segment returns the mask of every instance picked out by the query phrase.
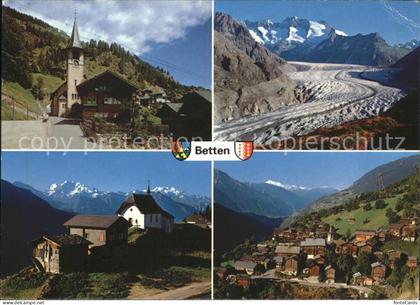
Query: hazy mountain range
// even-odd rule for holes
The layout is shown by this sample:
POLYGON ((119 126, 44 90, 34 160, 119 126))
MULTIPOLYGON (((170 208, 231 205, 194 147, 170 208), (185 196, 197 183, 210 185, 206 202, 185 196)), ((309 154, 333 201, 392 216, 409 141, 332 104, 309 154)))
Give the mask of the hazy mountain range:
POLYGON ((219 170, 215 170, 214 182, 215 180, 214 191, 215 202, 231 210, 243 213, 250 213, 270 217, 285 217, 299 211, 315 200, 323 196, 337 192, 337 189, 324 187, 320 188, 312 188, 293 186, 288 186, 272 180, 269 180, 264 183, 250 183, 237 181, 224 172, 219 170))

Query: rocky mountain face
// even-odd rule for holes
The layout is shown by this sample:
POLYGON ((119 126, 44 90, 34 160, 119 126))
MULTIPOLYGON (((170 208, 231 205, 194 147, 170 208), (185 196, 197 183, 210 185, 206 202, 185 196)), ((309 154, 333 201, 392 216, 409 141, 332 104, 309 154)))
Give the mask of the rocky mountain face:
POLYGON ((51 206, 44 200, 35 195, 29 190, 15 186, 8 182, 1 180, 1 214, 2 218, 1 225, 1 243, 2 247, 1 256, 1 277, 11 274, 31 264, 32 242, 35 239, 44 234, 57 234, 64 233, 66 229, 61 225, 75 214, 65 212, 51 206))
POLYGON ((232 178, 223 171, 215 170, 215 184, 214 189, 216 202, 231 210, 242 213, 249 213, 269 217, 285 217, 305 208, 308 204, 324 195, 333 193, 337 191, 327 188, 322 191, 319 189, 285 188, 284 185, 274 184, 272 180, 268 183, 243 183, 232 178))
POLYGON ((244 24, 240 23, 230 16, 222 13, 216 13, 214 22, 215 34, 214 57, 215 92, 216 102, 215 119, 216 123, 252 114, 268 112, 285 105, 297 102, 294 93, 294 83, 287 77, 286 72, 292 69, 286 62, 274 54, 261 44, 256 42, 244 24))
POLYGON ((420 64, 419 59, 420 61, 420 45, 412 51, 394 64, 393 67, 399 70, 394 77, 397 82, 406 84, 412 88, 418 90, 419 88, 420 76, 420 72, 419 68, 420 64))
POLYGON ((347 200, 354 197, 359 194, 369 192, 378 191, 378 176, 382 174, 384 185, 387 186, 400 181, 405 178, 414 174, 416 169, 416 165, 420 167, 420 155, 412 156, 396 160, 380 166, 368 172, 353 183, 350 187, 346 189, 331 195, 322 197, 311 204, 307 209, 313 209, 342 204, 347 200))
MULTIPOLYGON (((114 214, 118 209, 130 192, 117 192, 101 191, 95 188, 92 188, 80 182, 70 181, 65 181, 62 183, 54 183, 45 191, 39 191, 30 186, 16 181, 13 185, 30 190, 33 194, 46 201, 52 206, 58 209, 83 214, 114 214)), ((210 199, 204 196, 190 195, 180 190, 170 187, 154 187, 151 191, 154 198, 159 205, 165 210, 173 215, 176 220, 181 220, 195 212, 202 211, 205 207, 210 205, 210 199)), ((132 193, 144 193, 146 190, 133 190, 132 193)))
POLYGON ((273 22, 270 20, 264 20, 256 22, 246 21, 245 23, 248 29, 255 41, 265 46, 274 53, 289 61, 299 61, 329 63, 358 64, 376 66, 386 66, 394 63, 415 47, 418 42, 414 40, 405 44, 390 46, 386 42, 378 33, 373 33, 365 35, 359 34, 352 36, 348 36, 345 32, 336 29, 324 21, 314 21, 294 16, 285 18, 282 22, 273 22))

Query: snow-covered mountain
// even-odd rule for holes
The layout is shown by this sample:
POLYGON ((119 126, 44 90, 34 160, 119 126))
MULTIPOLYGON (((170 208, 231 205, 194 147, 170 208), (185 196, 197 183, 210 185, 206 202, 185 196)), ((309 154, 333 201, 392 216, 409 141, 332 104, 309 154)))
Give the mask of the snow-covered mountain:
POLYGON ((348 36, 345 32, 336 29, 324 21, 314 21, 294 16, 285 18, 282 22, 274 22, 268 19, 255 22, 249 21, 244 22, 253 38, 258 42, 272 49, 287 50, 293 47, 293 46, 302 44, 313 45, 322 41, 334 34, 342 36, 348 36))
POLYGON ((341 63, 380 66, 392 64, 407 54, 418 43, 415 40, 403 45, 391 46, 381 37, 379 33, 359 34, 349 36, 343 31, 335 28, 331 25, 324 21, 314 21, 294 16, 285 18, 282 22, 274 22, 270 20, 264 20, 255 22, 247 21, 243 23, 247 28, 254 40, 258 43, 262 44, 271 51, 287 61, 297 61, 327 63, 341 63))
POLYGON ((416 48, 420 46, 420 40, 412 39, 413 40, 404 43, 400 43, 395 45, 396 47, 405 48, 410 50, 414 50, 416 48))
MULTIPOLYGON (((102 191, 79 182, 73 181, 65 181, 61 183, 53 183, 46 191, 40 191, 35 189, 28 185, 18 182, 13 183, 17 186, 25 188, 31 191, 32 193, 45 200, 52 206, 59 209, 84 214, 114 214, 125 199, 131 193, 144 193, 145 191, 134 190, 130 192, 118 192, 102 191)), ((152 189, 152 194, 158 204, 165 210, 174 215, 176 220, 180 220, 193 213, 205 209, 205 207, 210 205, 210 199, 206 197, 197 195, 191 195, 184 192, 173 187, 161 187, 159 186, 152 189)))
POLYGON ((285 189, 304 199, 307 202, 311 202, 325 196, 338 192, 339 190, 335 188, 326 186, 315 187, 313 188, 304 186, 292 185, 285 184, 281 182, 268 179, 264 183, 271 185, 276 186, 280 188, 285 189))

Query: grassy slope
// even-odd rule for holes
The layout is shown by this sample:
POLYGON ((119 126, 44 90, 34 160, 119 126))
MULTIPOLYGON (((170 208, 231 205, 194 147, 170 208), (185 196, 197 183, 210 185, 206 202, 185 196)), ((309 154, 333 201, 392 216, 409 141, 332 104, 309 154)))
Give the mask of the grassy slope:
POLYGON ((28 106, 30 111, 37 112, 39 109, 38 105, 35 99, 30 90, 24 88, 17 83, 13 82, 3 81, 2 88, 2 95, 6 95, 16 101, 16 107, 26 110, 28 106))
POLYGON ((370 202, 372 209, 368 211, 366 211, 362 208, 357 209, 349 212, 345 211, 335 214, 329 216, 322 219, 322 221, 332 225, 336 228, 338 233, 344 235, 349 228, 352 235, 358 229, 377 229, 382 226, 388 224, 387 216, 386 218, 385 214, 387 209, 390 208, 395 209, 396 202, 398 197, 393 197, 385 199, 387 206, 383 209, 375 209, 374 205, 375 203, 374 201, 370 202), (348 222, 349 217, 355 217, 355 224, 349 224, 348 222), (363 222, 366 218, 370 220, 368 223, 364 224, 363 222), (337 218, 341 218, 341 220, 337 221, 337 218))

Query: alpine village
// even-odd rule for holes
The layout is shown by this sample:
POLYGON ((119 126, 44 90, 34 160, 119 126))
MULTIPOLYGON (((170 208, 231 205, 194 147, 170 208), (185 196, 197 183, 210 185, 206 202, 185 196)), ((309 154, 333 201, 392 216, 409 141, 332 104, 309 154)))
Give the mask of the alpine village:
MULTIPOLYGON (((4 147, 15 148, 17 142, 13 133, 13 122, 6 124, 7 122, 24 120, 33 122, 30 133, 42 133, 42 125, 50 124, 50 133, 65 137, 66 135, 52 129, 58 125, 75 125, 75 133, 80 132, 89 142, 102 143, 103 147, 126 148, 170 148, 171 138, 186 137, 184 138, 200 137, 204 140, 211 140, 211 94, 209 90, 199 87, 187 87, 174 80, 167 71, 152 66, 118 44, 92 39, 88 42, 81 41, 76 16, 74 20, 71 37, 40 20, 3 5, 2 32, 3 43, 2 54, 2 114, 3 128, 9 129, 3 140, 4 147), (165 137, 159 144, 147 142, 150 137, 165 137), (109 141, 110 137, 119 141, 109 141), (140 137, 144 140, 136 141, 140 137)), ((26 128, 21 123, 19 129, 26 128)))
MULTIPOLYGON (((2 277, 0 284, 3 298, 22 299, 150 299, 192 298, 205 299, 210 298, 211 280, 211 261, 210 257, 211 237, 211 212, 209 204, 201 211, 197 210, 182 220, 176 220, 172 214, 163 209, 155 199, 159 194, 151 190, 149 185, 146 191, 139 193, 132 193, 127 196, 114 215, 75 214, 56 209, 34 194, 34 190, 21 188, 2 180, 2 210, 9 221, 2 225, 2 231, 8 231, 8 239, 2 238, 2 242, 9 245, 7 253, 2 251, 2 277), (14 215, 19 214, 21 219, 27 219, 26 213, 18 210, 24 206, 36 208, 31 214, 42 212, 46 218, 30 225, 36 230, 45 232, 31 241, 26 241, 9 232, 13 228, 14 215), (16 270, 18 265, 27 266, 16 270), (61 222, 63 230, 57 229, 61 222)), ((180 204, 170 200, 172 205, 180 204)), ((76 188, 82 188, 79 183, 76 188)))
MULTIPOLYGON (((407 170, 406 177, 388 185, 384 185, 382 174, 374 172, 362 182, 376 184, 376 175, 378 175, 377 191, 365 192, 341 201, 340 197, 351 194, 351 190, 345 190, 332 196, 332 202, 325 206, 315 205, 313 209, 307 209, 282 221, 280 226, 273 229, 270 235, 257 239, 256 222, 246 215, 247 225, 253 229, 246 240, 224 253, 218 252, 217 238, 215 248, 215 299, 413 299, 417 299, 419 295, 418 263, 419 259, 420 173, 420 160, 418 155, 410 159, 410 175, 406 168, 395 162, 401 170, 407 170)), ((218 236, 220 203, 216 194, 215 217, 215 235, 218 236)), ((239 213, 234 213, 236 220, 233 226, 240 226, 239 213)), ((233 234, 243 235, 243 230, 237 229, 233 234)), ((388 171, 381 168, 380 172, 388 171)))

